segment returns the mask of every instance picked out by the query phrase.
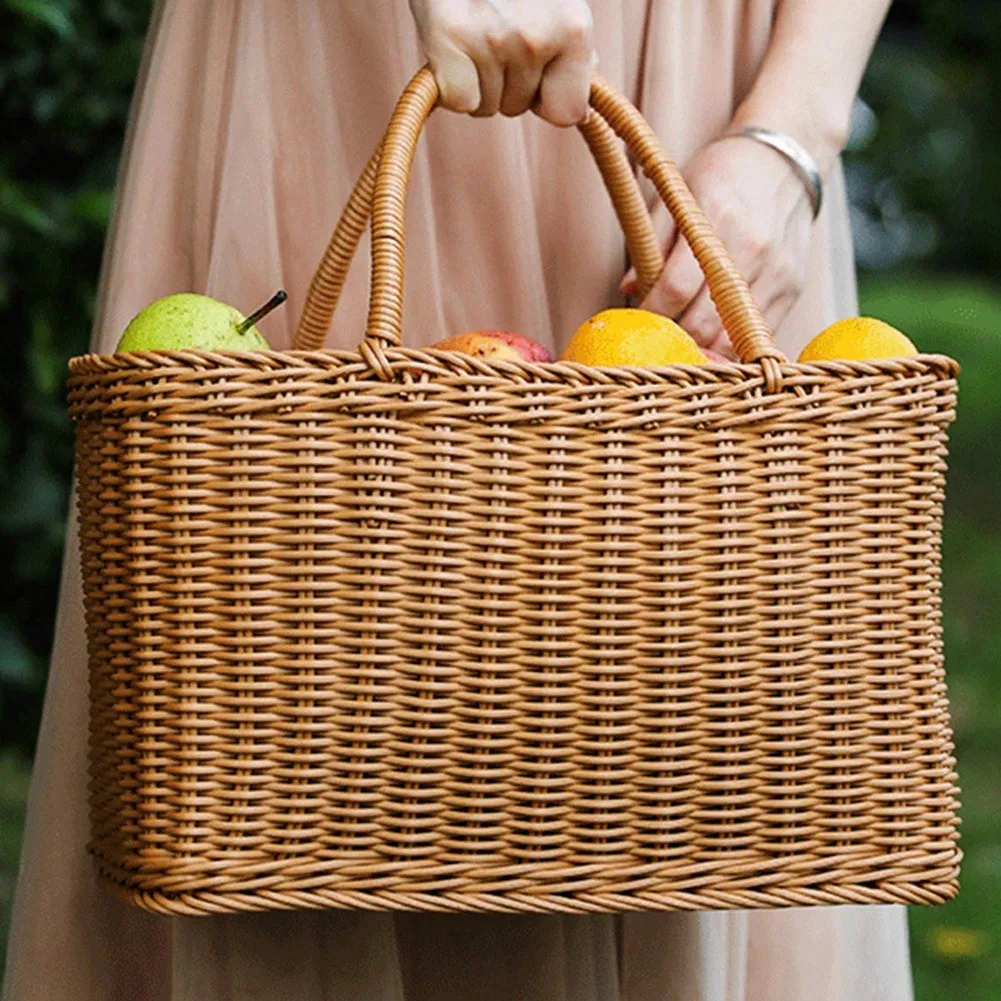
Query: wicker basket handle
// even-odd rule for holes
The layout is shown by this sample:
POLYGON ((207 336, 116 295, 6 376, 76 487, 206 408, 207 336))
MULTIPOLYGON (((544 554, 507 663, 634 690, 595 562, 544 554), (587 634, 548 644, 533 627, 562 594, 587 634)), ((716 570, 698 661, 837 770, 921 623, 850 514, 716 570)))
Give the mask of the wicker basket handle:
MULTIPOLYGON (((776 345, 772 334, 745 280, 696 201, 676 164, 669 157, 659 140, 638 110, 622 95, 600 78, 595 78, 591 84, 590 102, 633 153, 645 175, 653 184, 693 252, 705 277, 710 295, 738 358, 745 363, 761 362, 767 389, 774 392, 781 384, 780 363, 787 361, 776 345)), ((381 191, 377 184, 376 199, 381 191)))
MULTIPOLYGON (((294 349, 317 350, 323 346, 361 236, 370 218, 377 170, 382 146, 381 142, 358 179, 311 283, 293 342, 294 349)), ((641 298, 653 287, 663 267, 661 246, 644 199, 621 142, 599 113, 592 112, 579 128, 587 143, 608 191, 625 237, 631 262, 635 266, 641 298)))
MULTIPOLYGON (((399 100, 380 148, 372 157, 341 218, 331 244, 341 248, 341 252, 326 255, 314 279, 295 341, 296 347, 320 346, 330 319, 322 325, 319 344, 315 340, 319 314, 335 305, 350 258, 364 225, 366 205, 372 202, 372 263, 371 298, 363 353, 376 370, 388 377, 391 370, 384 356, 385 348, 401 345, 405 234, 404 221, 407 184, 419 133, 438 100, 437 84, 427 66, 415 75, 399 100)), ((647 177, 652 181, 703 270, 713 300, 740 360, 747 362, 761 361, 769 387, 779 384, 778 363, 784 360, 742 276, 696 203, 680 173, 638 111, 604 81, 596 78, 592 83, 590 101, 593 108, 633 152, 647 177)), ((588 138, 594 150, 593 136, 601 131, 600 124, 588 138)))

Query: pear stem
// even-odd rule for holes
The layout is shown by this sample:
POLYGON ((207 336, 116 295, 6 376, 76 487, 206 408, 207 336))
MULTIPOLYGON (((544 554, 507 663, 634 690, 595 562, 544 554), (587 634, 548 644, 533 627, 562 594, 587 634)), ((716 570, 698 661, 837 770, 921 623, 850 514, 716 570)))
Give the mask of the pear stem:
POLYGON ((242 334, 246 332, 264 317, 286 301, 287 297, 287 293, 283 290, 278 290, 267 302, 254 312, 245 318, 241 323, 236 326, 237 333, 242 334))

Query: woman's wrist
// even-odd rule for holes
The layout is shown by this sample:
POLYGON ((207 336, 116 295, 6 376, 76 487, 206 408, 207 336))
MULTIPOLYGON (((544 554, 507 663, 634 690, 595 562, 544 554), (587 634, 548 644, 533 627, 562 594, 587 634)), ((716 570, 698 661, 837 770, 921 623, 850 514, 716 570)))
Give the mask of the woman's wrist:
POLYGON ((810 153, 797 140, 787 133, 751 125, 735 130, 722 137, 750 140, 769 148, 784 158, 796 175, 808 197, 814 220, 818 217, 823 205, 824 195, 824 182, 816 162, 810 153))
POLYGON ((788 135, 804 148, 813 160, 823 181, 827 180, 847 141, 850 116, 850 108, 839 113, 813 105, 806 101, 792 105, 776 100, 763 100, 751 93, 734 115, 727 132, 738 133, 747 128, 763 128, 788 135))
POLYGON ((732 127, 758 126, 786 133, 798 141, 815 160, 823 178, 827 179, 846 143, 854 99, 890 0, 777 0, 772 39, 753 86, 735 114, 732 127))

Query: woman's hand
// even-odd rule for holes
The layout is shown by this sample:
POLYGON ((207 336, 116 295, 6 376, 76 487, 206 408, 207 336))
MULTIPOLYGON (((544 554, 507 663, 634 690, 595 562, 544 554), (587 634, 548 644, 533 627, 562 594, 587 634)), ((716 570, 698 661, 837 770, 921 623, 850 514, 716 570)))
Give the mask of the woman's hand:
MULTIPOLYGON (((813 212, 806 188, 782 154, 749 138, 731 137, 709 144, 694 156, 684 172, 690 188, 749 285, 771 328, 776 329, 797 298, 805 280, 813 212)), ((643 303, 644 307, 675 319, 699 344, 732 358, 733 352, 694 256, 661 203, 654 220, 659 232, 666 232, 666 263, 660 278, 643 303)), ((628 272, 621 289, 626 294, 635 294, 637 290, 634 272, 628 272)))
POLYGON ((591 13, 586 0, 410 0, 410 5, 441 94, 441 105, 452 110, 486 117, 498 113, 515 116, 530 109, 557 126, 577 125, 587 114, 590 82, 594 63, 591 13))
MULTIPOLYGON (((776 0, 774 21, 767 52, 751 89, 734 113, 731 127, 764 126, 793 136, 810 152, 825 182, 847 138, 852 104, 890 0, 776 0)), ((811 231, 812 207, 800 177, 780 153, 749 138, 734 137, 705 146, 692 160, 685 171, 690 187, 744 276, 771 326, 777 328, 797 298, 805 279, 811 231)), ((679 321, 702 345, 732 356, 732 350, 721 326, 696 263, 683 239, 679 239, 663 208, 655 221, 666 236, 667 260, 662 276, 644 304, 679 321)), ((635 280, 627 276, 622 290, 635 292, 635 280)))

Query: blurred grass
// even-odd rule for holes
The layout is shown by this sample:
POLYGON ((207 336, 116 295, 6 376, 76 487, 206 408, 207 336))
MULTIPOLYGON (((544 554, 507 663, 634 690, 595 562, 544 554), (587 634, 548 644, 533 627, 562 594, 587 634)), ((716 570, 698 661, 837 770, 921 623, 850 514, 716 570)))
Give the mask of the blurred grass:
MULTIPOLYGON (((1001 458, 996 453, 1001 432, 1001 289, 976 280, 912 276, 868 278, 861 286, 862 312, 885 319, 909 334, 923 350, 949 354, 961 362, 959 417, 952 430, 949 489, 944 544, 944 611, 946 647, 963 801, 962 845, 965 854, 960 895, 946 906, 910 910, 917 1001, 992 1001, 1001 997, 1001 671, 1001 504, 1001 458)), ((0 950, 4 949, 16 871, 27 786, 28 765, 22 755, 10 751, 0 757, 0 950)))
POLYGON ((910 909, 916 1001, 992 1001, 1001 997, 1001 671, 1001 455, 1001 288, 980 281, 916 275, 867 279, 860 290, 862 312, 882 318, 908 333, 923 351, 946 353, 961 362, 958 419, 951 430, 950 463, 943 548, 943 596, 946 657, 956 739, 962 806, 961 844, 965 855, 958 898, 944 906, 910 909))

